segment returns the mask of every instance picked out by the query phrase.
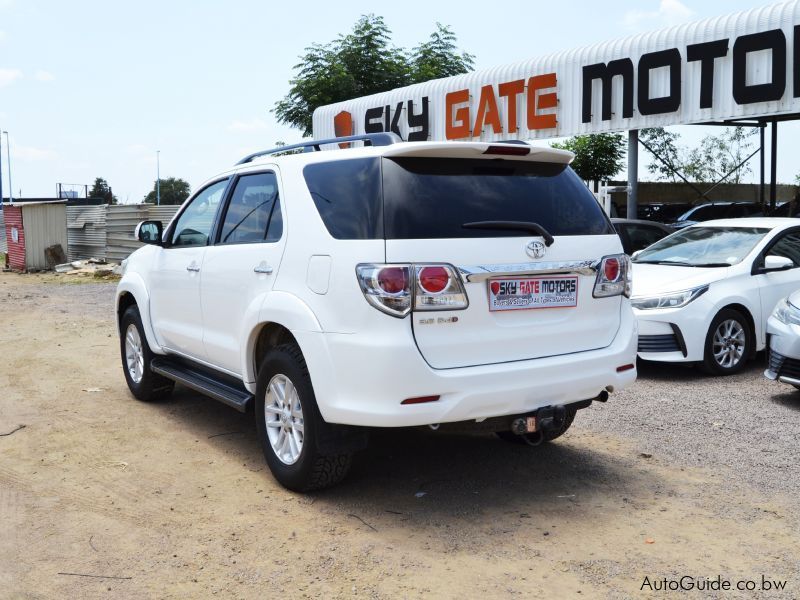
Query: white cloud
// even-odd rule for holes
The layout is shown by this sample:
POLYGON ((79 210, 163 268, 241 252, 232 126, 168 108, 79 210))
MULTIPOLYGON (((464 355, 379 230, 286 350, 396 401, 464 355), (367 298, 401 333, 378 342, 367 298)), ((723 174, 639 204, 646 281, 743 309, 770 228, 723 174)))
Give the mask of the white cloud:
POLYGON ((637 30, 648 28, 670 26, 679 24, 687 21, 696 13, 679 0, 660 0, 658 9, 654 11, 641 11, 637 10, 629 11, 624 15, 623 22, 627 28, 637 30))
POLYGON ((259 118, 255 118, 249 121, 234 120, 227 128, 229 132, 249 132, 262 131, 268 129, 268 124, 259 118))
POLYGON ((6 69, 0 68, 0 87, 4 87, 13 83, 18 79, 22 77, 22 72, 17 69, 6 69))
POLYGON ((14 144, 12 139, 11 150, 12 160, 17 159, 28 161, 39 161, 50 160, 56 158, 56 153, 52 150, 14 144))
POLYGON ((55 80, 55 76, 51 73, 45 70, 38 70, 34 76, 37 81, 44 82, 51 82, 55 80))

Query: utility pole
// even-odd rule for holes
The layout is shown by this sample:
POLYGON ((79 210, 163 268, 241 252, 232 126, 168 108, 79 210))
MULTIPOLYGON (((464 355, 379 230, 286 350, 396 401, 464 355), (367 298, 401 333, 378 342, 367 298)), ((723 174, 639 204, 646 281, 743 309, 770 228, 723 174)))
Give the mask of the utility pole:
POLYGON ((157 202, 157 206, 160 206, 160 150, 157 150, 157 202))
MULTIPOLYGON (((9 194, 9 201, 13 203, 13 191, 11 175, 10 149, 9 135, 7 131, 2 131, 0 134, 4 133, 6 135, 7 155, 8 172, 9 194)), ((0 136, 0 145, 2 141, 0 136)))

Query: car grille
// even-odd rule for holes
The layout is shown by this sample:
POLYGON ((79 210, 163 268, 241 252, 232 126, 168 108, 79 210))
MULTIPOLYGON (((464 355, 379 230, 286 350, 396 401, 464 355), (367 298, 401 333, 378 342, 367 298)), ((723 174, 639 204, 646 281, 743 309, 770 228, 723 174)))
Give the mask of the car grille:
POLYGON ((800 379, 800 360, 785 357, 773 350, 770 350, 769 359, 769 370, 774 372, 779 376, 789 377, 795 379, 800 379))
POLYGON ((680 352, 681 350, 677 338, 675 334, 664 334, 662 335, 640 335, 638 341, 638 352, 680 352))

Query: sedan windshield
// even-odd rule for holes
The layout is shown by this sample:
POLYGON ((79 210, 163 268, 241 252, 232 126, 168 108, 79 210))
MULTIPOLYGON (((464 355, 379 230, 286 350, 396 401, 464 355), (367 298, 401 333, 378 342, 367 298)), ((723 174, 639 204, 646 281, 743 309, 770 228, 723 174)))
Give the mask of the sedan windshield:
POLYGON ((721 267, 733 265, 742 261, 768 232, 768 228, 742 227, 691 227, 666 237, 641 252, 634 261, 638 263, 661 264, 668 264, 697 267, 721 267))

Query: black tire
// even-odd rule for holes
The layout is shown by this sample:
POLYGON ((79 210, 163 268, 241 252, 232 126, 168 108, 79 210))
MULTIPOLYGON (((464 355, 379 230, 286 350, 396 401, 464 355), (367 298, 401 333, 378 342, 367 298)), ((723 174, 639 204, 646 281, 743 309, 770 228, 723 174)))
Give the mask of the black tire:
POLYGON ((701 365, 704 371, 712 375, 731 375, 741 372, 745 367, 752 353, 754 341, 752 332, 748 320, 740 311, 733 309, 723 309, 716 315, 712 321, 707 334, 704 347, 704 359, 701 365), (735 335, 725 336, 723 324, 732 324, 735 329, 735 335))
POLYGON ((511 431, 501 431, 495 433, 502 440, 512 443, 529 445, 529 443, 536 445, 541 442, 547 442, 552 441, 563 435, 571 426, 575 418, 577 411, 576 409, 567 407, 565 417, 561 427, 557 429, 548 431, 542 435, 538 433, 531 433, 520 435, 516 434, 511 431))
POLYGON ((142 401, 152 401, 164 398, 170 395, 174 386, 174 382, 151 371, 149 366, 153 355, 146 338, 139 311, 137 305, 132 305, 125 311, 120 321, 120 346, 122 365, 125 378, 129 388, 134 397, 142 401), (126 341, 130 328, 135 328, 141 345, 143 359, 141 363, 141 378, 137 381, 129 366, 126 345, 126 341))
MULTIPOLYGON (((304 492, 329 487, 339 482, 348 474, 352 461, 352 452, 338 451, 336 447, 326 447, 326 453, 319 450, 322 427, 331 427, 325 423, 320 415, 306 364, 299 348, 294 344, 283 344, 268 351, 262 362, 258 373, 255 410, 258 435, 266 461, 275 479, 283 486, 293 491, 304 492), (295 419, 294 413, 283 415, 294 428, 298 423, 302 425, 302 443, 297 456, 290 465, 280 458, 270 439, 267 424, 267 397, 269 384, 274 380, 279 383, 284 382, 281 377, 288 379, 296 391, 301 410, 302 419, 295 419)), ((294 433, 286 434, 272 408, 269 414, 275 436, 294 437, 294 433)), ((290 441, 295 445, 293 450, 297 450, 297 436, 290 441)))

